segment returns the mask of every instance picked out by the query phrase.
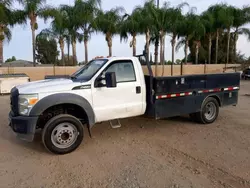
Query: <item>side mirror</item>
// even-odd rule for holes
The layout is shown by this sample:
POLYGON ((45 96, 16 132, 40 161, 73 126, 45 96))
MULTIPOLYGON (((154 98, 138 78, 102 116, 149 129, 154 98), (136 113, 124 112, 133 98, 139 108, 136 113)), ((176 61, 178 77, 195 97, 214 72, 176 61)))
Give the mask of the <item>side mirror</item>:
POLYGON ((115 72, 107 72, 105 75, 106 87, 109 88, 116 87, 117 85, 116 80, 116 76, 115 72))

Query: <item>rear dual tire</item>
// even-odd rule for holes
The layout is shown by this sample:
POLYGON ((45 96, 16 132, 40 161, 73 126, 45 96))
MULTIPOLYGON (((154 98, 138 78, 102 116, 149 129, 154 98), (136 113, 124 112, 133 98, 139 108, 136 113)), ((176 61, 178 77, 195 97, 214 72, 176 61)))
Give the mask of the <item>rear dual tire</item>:
POLYGON ((210 124, 214 122, 217 118, 219 113, 219 105, 216 99, 214 98, 210 97, 206 99, 202 105, 201 110, 201 111, 194 113, 190 114, 190 117, 193 121, 204 124, 210 124))
POLYGON ((70 115, 65 114, 61 114, 54 117, 49 120, 46 124, 43 130, 42 135, 42 141, 46 149, 51 152, 55 154, 66 154, 71 152, 77 149, 81 143, 83 139, 84 135, 84 131, 82 123, 75 117, 70 115))

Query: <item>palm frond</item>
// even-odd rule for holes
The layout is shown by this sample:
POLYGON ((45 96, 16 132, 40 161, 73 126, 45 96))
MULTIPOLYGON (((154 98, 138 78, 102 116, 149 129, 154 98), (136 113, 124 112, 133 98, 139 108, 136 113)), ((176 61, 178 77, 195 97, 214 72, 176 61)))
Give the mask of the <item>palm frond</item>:
POLYGON ((9 42, 11 40, 12 36, 11 30, 7 27, 5 27, 4 26, 3 31, 4 35, 6 40, 7 38, 7 42, 9 42))
POLYGON ((180 3, 179 6, 178 4, 176 8, 181 10, 183 8, 186 6, 189 7, 189 4, 186 2, 182 2, 184 3, 180 3))
POLYGON ((40 10, 36 13, 46 21, 50 18, 54 18, 55 17, 57 13, 57 9, 51 6, 48 6, 44 7, 40 9, 38 9, 40 10))
POLYGON ((181 47, 184 46, 186 41, 185 38, 183 38, 179 41, 178 42, 175 49, 176 51, 177 53, 181 47))
POLYGON ((239 34, 243 34, 246 35, 246 36, 250 42, 250 29, 248 28, 242 28, 239 30, 239 34))
POLYGON ((53 39, 57 38, 56 34, 50 29, 45 29, 41 31, 39 35, 44 36, 44 38, 48 38, 53 39))
POLYGON ((191 7, 189 11, 190 14, 195 14, 197 11, 197 7, 191 7))

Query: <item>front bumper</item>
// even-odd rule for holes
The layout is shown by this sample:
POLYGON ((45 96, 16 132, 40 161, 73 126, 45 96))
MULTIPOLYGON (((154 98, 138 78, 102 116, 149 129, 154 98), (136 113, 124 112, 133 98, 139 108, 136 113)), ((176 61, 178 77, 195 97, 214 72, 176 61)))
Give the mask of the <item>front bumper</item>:
POLYGON ((36 125, 37 123, 38 117, 33 117, 19 116, 13 117, 11 112, 10 114, 9 112, 9 120, 10 124, 9 124, 13 130, 17 135, 17 137, 23 140, 31 142, 33 141, 36 129, 36 125))

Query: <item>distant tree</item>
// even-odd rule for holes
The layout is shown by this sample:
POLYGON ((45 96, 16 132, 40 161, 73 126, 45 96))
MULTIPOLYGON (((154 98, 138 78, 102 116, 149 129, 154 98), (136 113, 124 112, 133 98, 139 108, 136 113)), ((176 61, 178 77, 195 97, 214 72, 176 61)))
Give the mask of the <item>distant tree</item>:
POLYGON ((100 31, 105 35, 105 39, 107 43, 109 50, 109 56, 112 56, 112 39, 115 34, 119 33, 118 25, 122 19, 120 13, 124 11, 124 8, 122 7, 118 7, 104 12, 100 10, 97 15, 97 17, 95 21, 96 25, 96 29, 100 31))
POLYGON ((45 20, 49 18, 51 11, 48 7, 45 6, 46 0, 18 0, 21 4, 23 7, 22 13, 20 15, 19 13, 19 18, 24 21, 25 20, 29 20, 32 33, 32 41, 33 59, 33 63, 34 67, 36 65, 35 61, 36 59, 35 54, 36 48, 35 43, 36 45, 36 37, 35 32, 38 28, 37 18, 40 17, 40 18, 44 18, 45 20))
POLYGON ((77 14, 78 14, 78 10, 76 7, 76 6, 65 5, 61 5, 61 7, 60 8, 63 13, 64 15, 65 13, 65 17, 63 20, 64 23, 68 33, 68 37, 66 37, 66 41, 69 47, 69 44, 71 41, 73 59, 74 63, 74 65, 77 65, 77 60, 76 47, 77 41, 80 42, 82 41, 82 36, 79 32, 79 20, 77 14))
POLYGON ((225 5, 221 10, 219 15, 220 15, 221 18, 223 22, 222 27, 222 28, 226 29, 227 33, 227 42, 226 63, 227 64, 229 63, 230 49, 230 44, 231 30, 232 26, 233 28, 234 20, 234 16, 235 8, 232 6, 225 5))
POLYGON ((94 29, 96 26, 94 20, 95 22, 95 16, 101 6, 101 0, 77 0, 75 1, 75 5, 74 7, 76 11, 76 17, 77 17, 76 21, 76 25, 82 30, 83 34, 82 39, 84 43, 85 55, 85 61, 87 64, 88 60, 88 43, 90 39, 91 34, 96 30, 94 29))
POLYGON ((59 60, 58 65, 61 66, 63 65, 68 66, 75 66, 73 59, 73 56, 71 55, 65 54, 65 59, 63 64, 62 60, 59 60))
POLYGON ((132 39, 130 43, 130 47, 132 47, 133 56, 137 55, 136 54, 136 37, 140 31, 140 12, 136 9, 134 9, 131 15, 125 14, 123 17, 123 19, 119 27, 120 33, 120 37, 121 41, 123 39, 126 41, 128 38, 128 34, 132 36, 132 39))
POLYGON ((11 29, 14 25, 19 24, 23 24, 24 22, 22 18, 20 18, 20 14, 21 14, 19 10, 13 10, 11 5, 13 1, 11 0, 0 0, 0 64, 3 63, 3 54, 4 42, 8 42, 11 40, 12 36, 11 29))
MULTIPOLYGON (((171 32, 171 36, 172 56, 172 63, 173 63, 175 62, 175 52, 176 40, 180 31, 182 28, 182 23, 184 19, 183 15, 182 14, 182 8, 185 6, 189 6, 188 3, 181 3, 175 8, 173 8, 169 9, 170 20, 169 27, 169 31, 171 32)), ((172 65, 171 68, 171 75, 173 75, 173 64, 172 65)))
POLYGON ((11 57, 13 58, 9 58, 4 62, 9 62, 16 61, 16 57, 14 56, 11 57))
POLYGON ((233 38, 234 39, 233 46, 234 60, 236 62, 238 58, 237 49, 237 43, 239 35, 245 35, 248 39, 250 42, 250 28, 244 27, 243 26, 250 22, 250 6, 245 6, 247 7, 243 7, 243 9, 238 8, 234 8, 233 17, 234 15, 234 20, 233 27, 234 31, 233 38))
POLYGON ((57 58, 59 54, 59 52, 57 49, 57 43, 55 39, 49 39, 40 35, 37 35, 36 40, 36 58, 38 61, 39 62, 43 64, 56 64, 57 58))
POLYGON ((216 34, 215 22, 215 18, 213 14, 211 13, 213 12, 205 11, 201 16, 202 21, 204 26, 206 30, 206 36, 208 40, 208 64, 211 64, 211 53, 212 45, 212 41, 216 34))
POLYGON ((68 37, 67 28, 66 28, 64 20, 66 19, 66 16, 61 9, 57 8, 59 9, 53 9, 55 10, 51 11, 50 17, 52 18, 51 27, 50 29, 45 29, 40 32, 40 35, 47 38, 56 39, 58 42, 61 52, 61 57, 63 65, 64 65, 64 59, 65 61, 64 52, 65 42, 68 37))
POLYGON ((168 65, 172 65, 172 61, 168 60, 169 61, 165 61, 165 64, 168 65))
POLYGON ((178 64, 181 64, 182 60, 178 59, 177 58, 175 62, 178 64))

